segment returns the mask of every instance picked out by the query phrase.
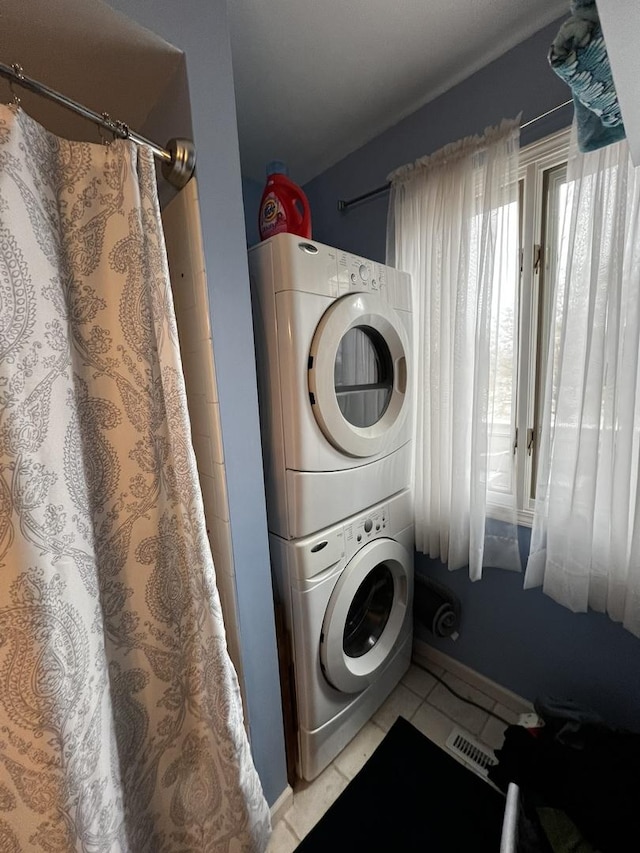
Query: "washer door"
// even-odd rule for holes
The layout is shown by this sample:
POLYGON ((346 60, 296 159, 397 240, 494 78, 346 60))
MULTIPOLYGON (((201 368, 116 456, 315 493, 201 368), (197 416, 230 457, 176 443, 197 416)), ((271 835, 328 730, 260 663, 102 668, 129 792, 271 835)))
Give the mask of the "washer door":
POLYGON ((313 413, 324 435, 338 450, 355 457, 373 456, 382 450, 402 424, 406 415, 408 344, 403 324, 396 312, 378 295, 367 293, 353 293, 336 301, 323 315, 312 340, 308 371, 308 380, 313 413))
POLYGON ((376 677, 394 651, 408 617, 409 575, 412 560, 405 548, 395 540, 383 538, 369 542, 354 556, 344 569, 330 598, 323 622, 320 646, 320 656, 323 673, 332 686, 345 693, 355 693, 364 690, 376 677))

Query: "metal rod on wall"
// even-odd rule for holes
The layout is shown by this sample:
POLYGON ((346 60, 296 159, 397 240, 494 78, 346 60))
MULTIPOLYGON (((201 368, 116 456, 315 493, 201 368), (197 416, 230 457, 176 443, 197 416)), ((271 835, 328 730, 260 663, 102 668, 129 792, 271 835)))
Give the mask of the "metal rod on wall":
POLYGON ((194 171, 196 154, 193 142, 185 139, 171 139, 164 148, 133 131, 125 123, 112 119, 107 113, 99 114, 80 104, 44 84, 26 76, 21 66, 16 63, 10 66, 0 62, 0 75, 10 81, 10 85, 14 83, 34 93, 42 96, 97 124, 119 138, 131 140, 135 143, 149 147, 155 156, 162 161, 162 174, 174 186, 181 189, 192 176, 194 171))
MULTIPOLYGON (((336 208, 340 211, 346 211, 348 208, 361 202, 385 193, 390 190, 391 184, 387 183, 358 196, 348 200, 338 200, 336 208)), ((526 122, 520 125, 521 130, 557 111, 573 103, 572 98, 562 103, 526 122)))

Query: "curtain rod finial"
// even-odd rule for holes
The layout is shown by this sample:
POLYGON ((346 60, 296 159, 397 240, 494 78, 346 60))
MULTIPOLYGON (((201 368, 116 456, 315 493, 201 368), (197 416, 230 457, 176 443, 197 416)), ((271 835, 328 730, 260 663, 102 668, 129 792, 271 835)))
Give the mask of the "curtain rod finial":
POLYGON ((167 143, 166 148, 171 155, 171 162, 165 161, 162 165, 162 173, 165 179, 176 188, 180 189, 184 187, 193 175, 195 167, 196 155, 196 151, 194 143, 190 140, 178 138, 179 139, 172 139, 167 143))

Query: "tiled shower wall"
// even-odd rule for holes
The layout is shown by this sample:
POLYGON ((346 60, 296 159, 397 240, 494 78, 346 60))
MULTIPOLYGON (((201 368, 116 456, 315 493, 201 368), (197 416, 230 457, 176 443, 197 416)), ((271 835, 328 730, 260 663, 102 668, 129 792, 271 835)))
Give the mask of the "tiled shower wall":
POLYGON ((196 180, 192 178, 184 189, 166 205, 162 214, 170 273, 192 432, 192 439, 200 480, 206 520, 227 636, 228 651, 237 671, 244 700, 244 683, 242 674, 234 565, 229 516, 224 458, 205 267, 196 180))

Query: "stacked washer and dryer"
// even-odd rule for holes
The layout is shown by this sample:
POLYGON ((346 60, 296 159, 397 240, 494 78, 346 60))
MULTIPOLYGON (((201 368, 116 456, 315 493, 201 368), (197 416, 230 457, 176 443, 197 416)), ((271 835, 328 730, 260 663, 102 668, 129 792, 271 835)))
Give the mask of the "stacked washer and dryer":
POLYGON ((383 265, 291 234, 277 234, 249 251, 270 546, 276 602, 282 605, 293 667, 297 774, 311 781, 330 763, 381 705, 410 665, 413 634, 413 562, 414 540, 412 501, 412 322, 410 276, 383 265))

